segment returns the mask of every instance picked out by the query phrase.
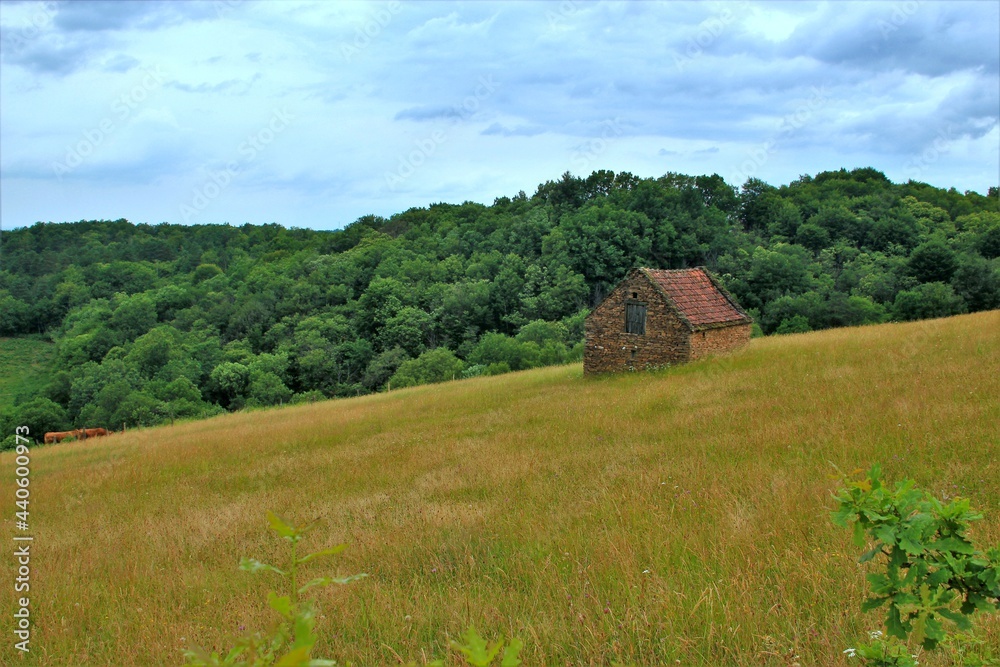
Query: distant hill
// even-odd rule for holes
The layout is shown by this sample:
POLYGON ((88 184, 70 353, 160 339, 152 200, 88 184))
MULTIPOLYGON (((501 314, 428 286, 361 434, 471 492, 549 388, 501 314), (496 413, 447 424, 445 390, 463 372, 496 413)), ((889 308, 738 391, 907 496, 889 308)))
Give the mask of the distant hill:
MULTIPOLYGON (((278 579, 237 570, 241 555, 279 563, 284 551, 264 520, 267 509, 299 522, 320 516, 320 525, 302 545, 308 552, 346 542, 350 547, 329 566, 309 564, 305 577, 366 572, 371 577, 348 586, 321 590, 317 656, 362 665, 387 665, 447 656, 448 640, 473 624, 487 637, 518 636, 525 640, 524 664, 777 665, 785 655, 804 665, 839 664, 843 651, 880 623, 881 615, 859 611, 868 587, 849 533, 830 523, 833 464, 846 472, 881 461, 889 481, 910 477, 937 495, 969 497, 986 518, 975 527, 977 544, 1000 543, 1000 311, 910 323, 859 327, 757 339, 735 354, 658 372, 584 379, 579 364, 424 386, 350 399, 236 414, 35 449, 31 452, 31 545, 33 639, 48 665, 180 663, 180 650, 195 642, 212 650, 230 646, 243 630, 267 629, 274 617, 264 601, 278 579)), ((987 645, 1000 646, 1000 625, 986 621, 976 631, 987 645)), ((13 642, 0 645, 0 664, 15 664, 13 642)), ((0 573, 13 582, 16 560, 5 558, 0 573)), ((2 453, 0 467, 13 471, 13 453, 2 453)))
POLYGON ((55 342, 54 371, 33 378, 34 388, 0 410, 1 433, 28 421, 38 432, 84 426, 129 427, 202 417, 245 408, 352 396, 417 384, 572 362, 581 358, 584 317, 634 265, 667 268, 706 265, 758 322, 758 334, 790 333, 888 321, 906 321, 1000 308, 1000 195, 939 189, 916 181, 896 185, 875 169, 827 171, 777 188, 753 178, 736 190, 718 176, 665 175, 656 179, 606 171, 545 182, 533 194, 499 198, 490 205, 438 203, 385 218, 367 215, 343 230, 328 232, 270 226, 135 224, 125 220, 42 223, 4 233, 0 287, 0 336, 43 335, 55 342))

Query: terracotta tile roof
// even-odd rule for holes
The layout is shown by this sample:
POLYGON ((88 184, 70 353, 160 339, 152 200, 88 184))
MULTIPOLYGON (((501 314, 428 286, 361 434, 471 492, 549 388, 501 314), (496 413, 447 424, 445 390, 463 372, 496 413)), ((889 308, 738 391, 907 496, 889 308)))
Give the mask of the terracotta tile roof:
POLYGON ((696 329, 709 328, 723 324, 751 321, 749 317, 721 287, 716 284, 703 267, 693 269, 665 270, 645 268, 641 269, 666 295, 684 318, 696 329))

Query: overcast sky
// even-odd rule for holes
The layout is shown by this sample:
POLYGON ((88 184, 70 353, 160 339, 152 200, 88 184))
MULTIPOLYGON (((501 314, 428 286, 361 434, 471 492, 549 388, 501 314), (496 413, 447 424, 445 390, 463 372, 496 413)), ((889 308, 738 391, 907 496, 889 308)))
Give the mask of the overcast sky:
POLYGON ((378 2, 144 2, 0 3, 0 212, 5 229, 46 221, 123 218, 148 223, 275 222, 287 226, 337 229, 368 213, 385 215, 436 202, 493 202, 495 197, 533 191, 543 181, 608 169, 654 178, 668 172, 719 174, 736 186, 753 175, 777 186, 818 171, 872 166, 897 183, 910 179, 984 193, 1000 179, 1000 2, 888 2, 378 2))

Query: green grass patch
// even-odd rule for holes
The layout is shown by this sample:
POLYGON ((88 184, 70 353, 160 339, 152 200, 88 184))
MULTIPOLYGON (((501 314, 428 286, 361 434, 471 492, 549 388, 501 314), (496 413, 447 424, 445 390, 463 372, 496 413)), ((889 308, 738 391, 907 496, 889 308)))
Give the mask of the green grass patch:
POLYGON ((37 394, 45 385, 50 373, 50 366, 55 354, 55 345, 40 335, 9 337, 0 338, 0 404, 12 405, 18 397, 37 394))

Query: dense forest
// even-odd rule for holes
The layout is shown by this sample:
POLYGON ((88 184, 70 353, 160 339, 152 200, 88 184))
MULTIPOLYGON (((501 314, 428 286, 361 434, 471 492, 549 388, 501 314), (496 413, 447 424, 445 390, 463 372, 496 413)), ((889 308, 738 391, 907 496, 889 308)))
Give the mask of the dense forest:
POLYGON ((719 177, 670 174, 655 179, 605 171, 543 183, 532 196, 499 197, 493 204, 436 204, 384 218, 369 215, 336 232, 265 226, 134 224, 126 220, 43 223, 3 233, 0 275, 0 336, 41 335, 55 343, 55 361, 41 391, 18 397, 0 412, 2 433, 13 433, 14 424, 31 424, 33 433, 87 425, 118 429, 253 407, 355 395, 447 379, 504 372, 581 359, 584 316, 633 265, 669 268, 705 265, 717 275, 755 319, 757 334, 800 332, 831 327, 945 316, 1000 307, 1000 195, 939 189, 923 183, 892 184, 880 171, 868 168, 806 176, 779 188, 751 178, 738 190, 719 177))

